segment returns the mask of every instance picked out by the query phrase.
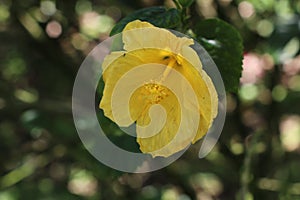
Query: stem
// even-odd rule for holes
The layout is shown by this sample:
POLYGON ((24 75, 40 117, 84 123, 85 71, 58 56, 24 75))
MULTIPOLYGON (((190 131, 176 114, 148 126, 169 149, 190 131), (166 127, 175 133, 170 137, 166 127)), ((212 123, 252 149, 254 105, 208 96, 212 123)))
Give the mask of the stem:
POLYGON ((179 31, 183 33, 186 33, 187 29, 188 31, 189 25, 188 21, 189 17, 187 13, 188 13, 188 8, 181 5, 178 1, 179 0, 173 0, 173 1, 175 4, 177 9, 180 11, 181 25, 179 28, 179 31))
POLYGON ((179 10, 183 9, 182 8, 179 2, 177 1, 179 0, 172 0, 176 6, 177 9, 179 10))
POLYGON ((187 33, 186 32, 188 29, 189 25, 188 21, 189 17, 187 11, 188 13, 188 9, 186 8, 182 8, 181 13, 182 29, 183 33, 187 33))
POLYGON ((246 153, 243 164, 241 175, 241 180, 240 178, 241 184, 241 189, 240 198, 237 199, 244 200, 248 199, 247 196, 249 193, 249 184, 251 181, 251 168, 253 160, 253 158, 256 153, 256 145, 257 143, 261 138, 263 132, 261 131, 256 131, 252 136, 248 145, 248 148, 246 145, 246 153))
MULTIPOLYGON (((252 136, 251 141, 250 141, 247 149, 246 150, 246 154, 244 159, 243 166, 241 174, 241 191, 240 196, 239 196, 241 200, 246 200, 249 193, 249 184, 251 180, 251 164, 253 167, 253 160, 254 156, 256 153, 256 144, 261 138, 261 137, 266 130, 262 129, 264 130, 256 131, 252 136)), ((268 114, 265 118, 269 119, 268 128, 271 134, 267 134, 268 140, 267 144, 271 146, 270 142, 274 136, 278 138, 279 132, 278 126, 279 122, 278 116, 273 113, 278 113, 277 109, 278 110, 277 104, 278 103, 273 100, 271 104, 268 109, 268 114)), ((280 72, 279 67, 280 66, 276 65, 272 74, 271 73, 271 78, 270 82, 268 85, 271 91, 280 81, 280 72)))

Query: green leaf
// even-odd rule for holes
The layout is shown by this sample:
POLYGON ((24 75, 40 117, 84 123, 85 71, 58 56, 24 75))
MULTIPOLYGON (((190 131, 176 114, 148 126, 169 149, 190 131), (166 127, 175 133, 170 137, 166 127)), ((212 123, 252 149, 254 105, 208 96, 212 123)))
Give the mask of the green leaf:
POLYGON ((229 24, 219 19, 208 19, 202 21, 197 24, 193 30, 199 43, 203 46, 210 55, 216 64, 222 76, 224 83, 226 91, 232 92, 236 92, 238 88, 242 69, 243 49, 243 44, 242 39, 238 31, 233 27, 229 24))
POLYGON ((151 8, 146 8, 136 11, 124 18, 115 25, 110 34, 111 36, 121 32, 123 30, 127 23, 138 19, 142 21, 146 21, 154 25, 155 26, 163 28, 167 28, 172 29, 170 28, 175 28, 180 25, 180 14, 178 10, 173 8, 169 9, 167 9, 164 7, 149 7, 151 8))

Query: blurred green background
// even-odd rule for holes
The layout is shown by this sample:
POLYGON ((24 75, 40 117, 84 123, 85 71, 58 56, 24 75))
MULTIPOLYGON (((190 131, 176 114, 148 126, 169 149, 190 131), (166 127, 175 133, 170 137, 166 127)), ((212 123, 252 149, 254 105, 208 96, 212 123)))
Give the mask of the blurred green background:
POLYGON ((71 102, 72 88, 76 73, 81 63, 92 48, 107 37, 115 23, 128 14, 140 8, 161 5, 174 7, 171 0, 66 0, 62 1, 12 0, 0 0, 0 163, 0 200, 31 199, 145 199, 181 200, 198 199, 202 200, 265 199, 295 200, 300 199, 300 59, 299 53, 300 43, 300 0, 251 0, 247 1, 233 0, 197 0, 190 10, 191 15, 196 19, 218 17, 228 22, 237 28, 243 37, 245 48, 241 84, 238 94, 228 94, 227 116, 225 126, 219 141, 211 153, 204 159, 197 159, 198 145, 191 148, 178 160, 162 170, 145 174, 130 174, 118 172, 105 166, 92 157, 83 146, 75 130, 71 110, 71 102))

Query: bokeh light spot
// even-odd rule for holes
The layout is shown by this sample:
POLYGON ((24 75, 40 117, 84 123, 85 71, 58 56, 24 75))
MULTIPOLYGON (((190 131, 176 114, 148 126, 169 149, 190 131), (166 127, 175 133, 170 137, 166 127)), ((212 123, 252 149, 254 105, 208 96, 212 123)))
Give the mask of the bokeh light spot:
POLYGON ((164 190, 161 198, 163 200, 165 200, 178 199, 179 194, 178 193, 175 189, 176 188, 171 188, 164 190))
POLYGON ((246 1, 241 1, 243 2, 239 3, 238 7, 238 11, 241 17, 245 19, 247 19, 254 15, 255 14, 255 10, 253 6, 250 2, 246 1))
POLYGON ((200 188, 204 190, 207 193, 212 196, 218 196, 223 190, 223 185, 220 180, 215 174, 209 173, 200 173, 193 175, 193 176, 190 181, 191 181, 191 183, 196 190, 200 188))
POLYGON ((45 23, 49 20, 49 16, 44 15, 41 11, 40 8, 36 7, 34 8, 32 8, 30 12, 30 13, 33 17, 33 18, 39 22, 44 23, 45 23))
POLYGON ((21 77, 26 71, 27 70, 26 63, 23 58, 18 55, 15 55, 8 57, 7 61, 2 69, 2 74, 4 79, 8 80, 13 81, 21 77))
POLYGON ((282 142, 282 144, 286 151, 293 151, 299 148, 300 146, 300 116, 296 115, 291 115, 284 117, 280 122, 280 138, 282 142))
POLYGON ((226 97, 227 107, 226 105, 227 112, 233 112, 236 108, 237 104, 236 100, 231 94, 227 94, 226 97))
POLYGON ((215 17, 217 14, 216 9, 214 5, 214 1, 212 0, 197 0, 198 7, 199 11, 199 14, 203 15, 206 18, 215 17))
POLYGON ((272 33, 274 31, 274 27, 273 23, 269 20, 264 19, 264 20, 259 21, 256 28, 258 34, 263 37, 269 37, 272 33))
POLYGON ((40 5, 40 9, 42 13, 48 16, 50 16, 54 14, 55 14, 56 10, 56 6, 54 2, 52 1, 44 0, 46 1, 41 1, 40 5))
POLYGON ((20 100, 26 103, 33 103, 37 101, 38 99, 38 95, 37 91, 33 90, 34 89, 29 90, 17 89, 14 94, 15 94, 15 97, 20 100))
POLYGON ((62 33, 62 28, 61 24, 56 21, 52 21, 48 23, 46 27, 46 31, 49 37, 51 38, 55 38, 59 37, 62 33))
POLYGON ((71 38, 71 42, 75 49, 80 50, 85 50, 88 46, 88 38, 84 36, 85 35, 78 33, 74 33, 76 34, 73 34, 71 38))
POLYGON ((243 145, 241 137, 237 134, 235 135, 233 135, 230 139, 230 149, 233 154, 238 155, 242 154, 244 151, 244 145, 243 145))
POLYGON ((10 16, 9 7, 4 4, 0 4, 0 22, 4 22, 8 20, 10 16))
POLYGON ((19 19, 22 24, 31 35, 34 38, 38 40, 42 40, 44 38, 44 34, 43 30, 37 20, 29 13, 24 13, 19 19))
POLYGON ((286 60, 284 63, 283 68, 283 70, 286 74, 291 75, 295 75, 300 72, 300 56, 298 56, 295 58, 286 60))
POLYGON ((98 183, 97 181, 91 173, 85 170, 76 169, 72 169, 74 170, 71 170, 71 175, 70 180, 68 183, 68 188, 71 193, 83 196, 88 196, 86 197, 92 196, 95 194, 98 188, 98 183))
POLYGON ((256 85, 250 84, 245 84, 247 85, 242 85, 240 90, 239 93, 239 94, 242 99, 242 100, 247 101, 251 101, 257 98, 258 94, 258 89, 256 85))
POLYGON ((80 20, 80 26, 81 32, 88 36, 92 38, 99 38, 100 36, 100 34, 108 33, 112 28, 115 22, 114 21, 110 16, 104 15, 99 15, 98 13, 94 12, 87 12, 83 14, 80 20))
POLYGON ((242 154, 244 152, 244 148, 243 144, 239 143, 232 143, 230 147, 233 154, 238 155, 242 154))
POLYGON ((296 75, 296 76, 291 77, 288 83, 289 88, 294 91, 300 91, 300 75, 296 75))
POLYGON ((263 117, 262 116, 257 110, 251 108, 246 110, 242 113, 242 120, 245 125, 245 126, 250 127, 254 129, 257 129, 263 126, 265 122, 263 117))
POLYGON ((42 134, 44 131, 44 129, 37 127, 35 127, 31 129, 30 134, 34 139, 38 139, 42 134))
POLYGON ((292 9, 294 8, 291 8, 290 1, 282 0, 277 0, 275 4, 274 5, 276 14, 280 17, 282 18, 289 19, 287 18, 292 18, 293 14, 293 10, 292 9))
POLYGON ((259 102, 265 105, 269 105, 272 101, 272 96, 271 91, 267 88, 263 86, 262 87, 261 85, 259 94, 258 98, 259 102))
POLYGON ((291 38, 286 44, 282 50, 281 54, 280 55, 280 60, 283 64, 287 59, 290 59, 294 57, 298 52, 300 48, 300 43, 298 38, 296 37, 292 38, 291 38))
POLYGON ((39 113, 35 110, 28 110, 24 112, 23 113, 20 118, 22 123, 26 124, 31 122, 38 118, 39 117, 39 113))
POLYGON ((272 91, 272 96, 274 100, 279 102, 283 101, 286 97, 287 96, 287 92, 286 88, 281 85, 278 85, 274 87, 272 91))
POLYGON ((11 190, 3 190, 5 191, 0 191, 0 199, 3 200, 14 200, 19 199, 19 197, 18 193, 15 192, 17 191, 11 190))
POLYGON ((278 191, 280 189, 281 185, 280 181, 273 179, 265 178, 261 178, 258 182, 258 188, 265 190, 276 191, 278 191))
POLYGON ((271 69, 274 64, 274 63, 270 61, 270 57, 268 56, 261 56, 255 53, 248 53, 244 55, 243 63, 243 67, 242 76, 240 80, 241 83, 244 84, 252 84, 257 83, 260 79, 264 77, 264 71, 268 69, 271 69))

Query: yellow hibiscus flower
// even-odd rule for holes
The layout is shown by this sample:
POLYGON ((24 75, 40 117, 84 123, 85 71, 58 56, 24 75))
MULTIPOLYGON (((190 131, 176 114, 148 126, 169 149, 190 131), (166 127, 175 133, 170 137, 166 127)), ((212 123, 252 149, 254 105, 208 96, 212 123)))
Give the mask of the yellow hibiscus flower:
MULTIPOLYGON (((140 150, 144 153, 150 153, 153 157, 158 156, 167 157, 186 148, 189 144, 194 143, 204 136, 207 132, 217 114, 218 106, 218 97, 213 84, 210 78, 202 68, 201 62, 196 52, 190 46, 195 43, 192 39, 184 37, 178 37, 166 29, 158 28, 147 22, 137 20, 127 24, 122 34, 122 38, 124 43, 124 51, 115 51, 106 56, 102 64, 103 72, 103 78, 105 85, 102 98, 99 106, 104 112, 105 116, 109 118, 120 126, 128 126, 135 122, 137 125, 137 141, 140 146, 140 150), (114 94, 114 90, 121 79, 132 70, 136 69, 140 66, 145 66, 149 70, 144 70, 145 77, 152 73, 153 68, 150 66, 155 64, 163 66, 163 70, 153 76, 159 76, 155 79, 143 80, 142 84, 130 94, 127 94, 126 86, 122 86, 123 90, 118 91, 121 94, 114 94), (187 80, 195 95, 194 102, 187 88, 183 87, 178 79, 174 79, 175 71, 187 80), (167 87, 165 83, 172 84, 180 90, 174 90, 167 87), (126 103, 129 106, 130 120, 126 114, 126 103), (165 114, 160 108, 154 109, 155 105, 159 105, 165 110, 165 114), (174 91, 180 91, 180 97, 174 91), (112 100, 118 96, 115 104, 112 100), (129 100, 125 100, 128 95, 130 96, 129 100), (188 110, 183 114, 182 109, 188 110), (195 133, 191 133, 194 131, 193 127, 196 127, 195 133), (183 117, 188 118, 184 122, 183 117), (199 117, 195 117, 195 112, 199 117), (179 136, 175 135, 180 132, 179 136)), ((136 76, 131 79, 138 79, 142 76, 136 76)))

